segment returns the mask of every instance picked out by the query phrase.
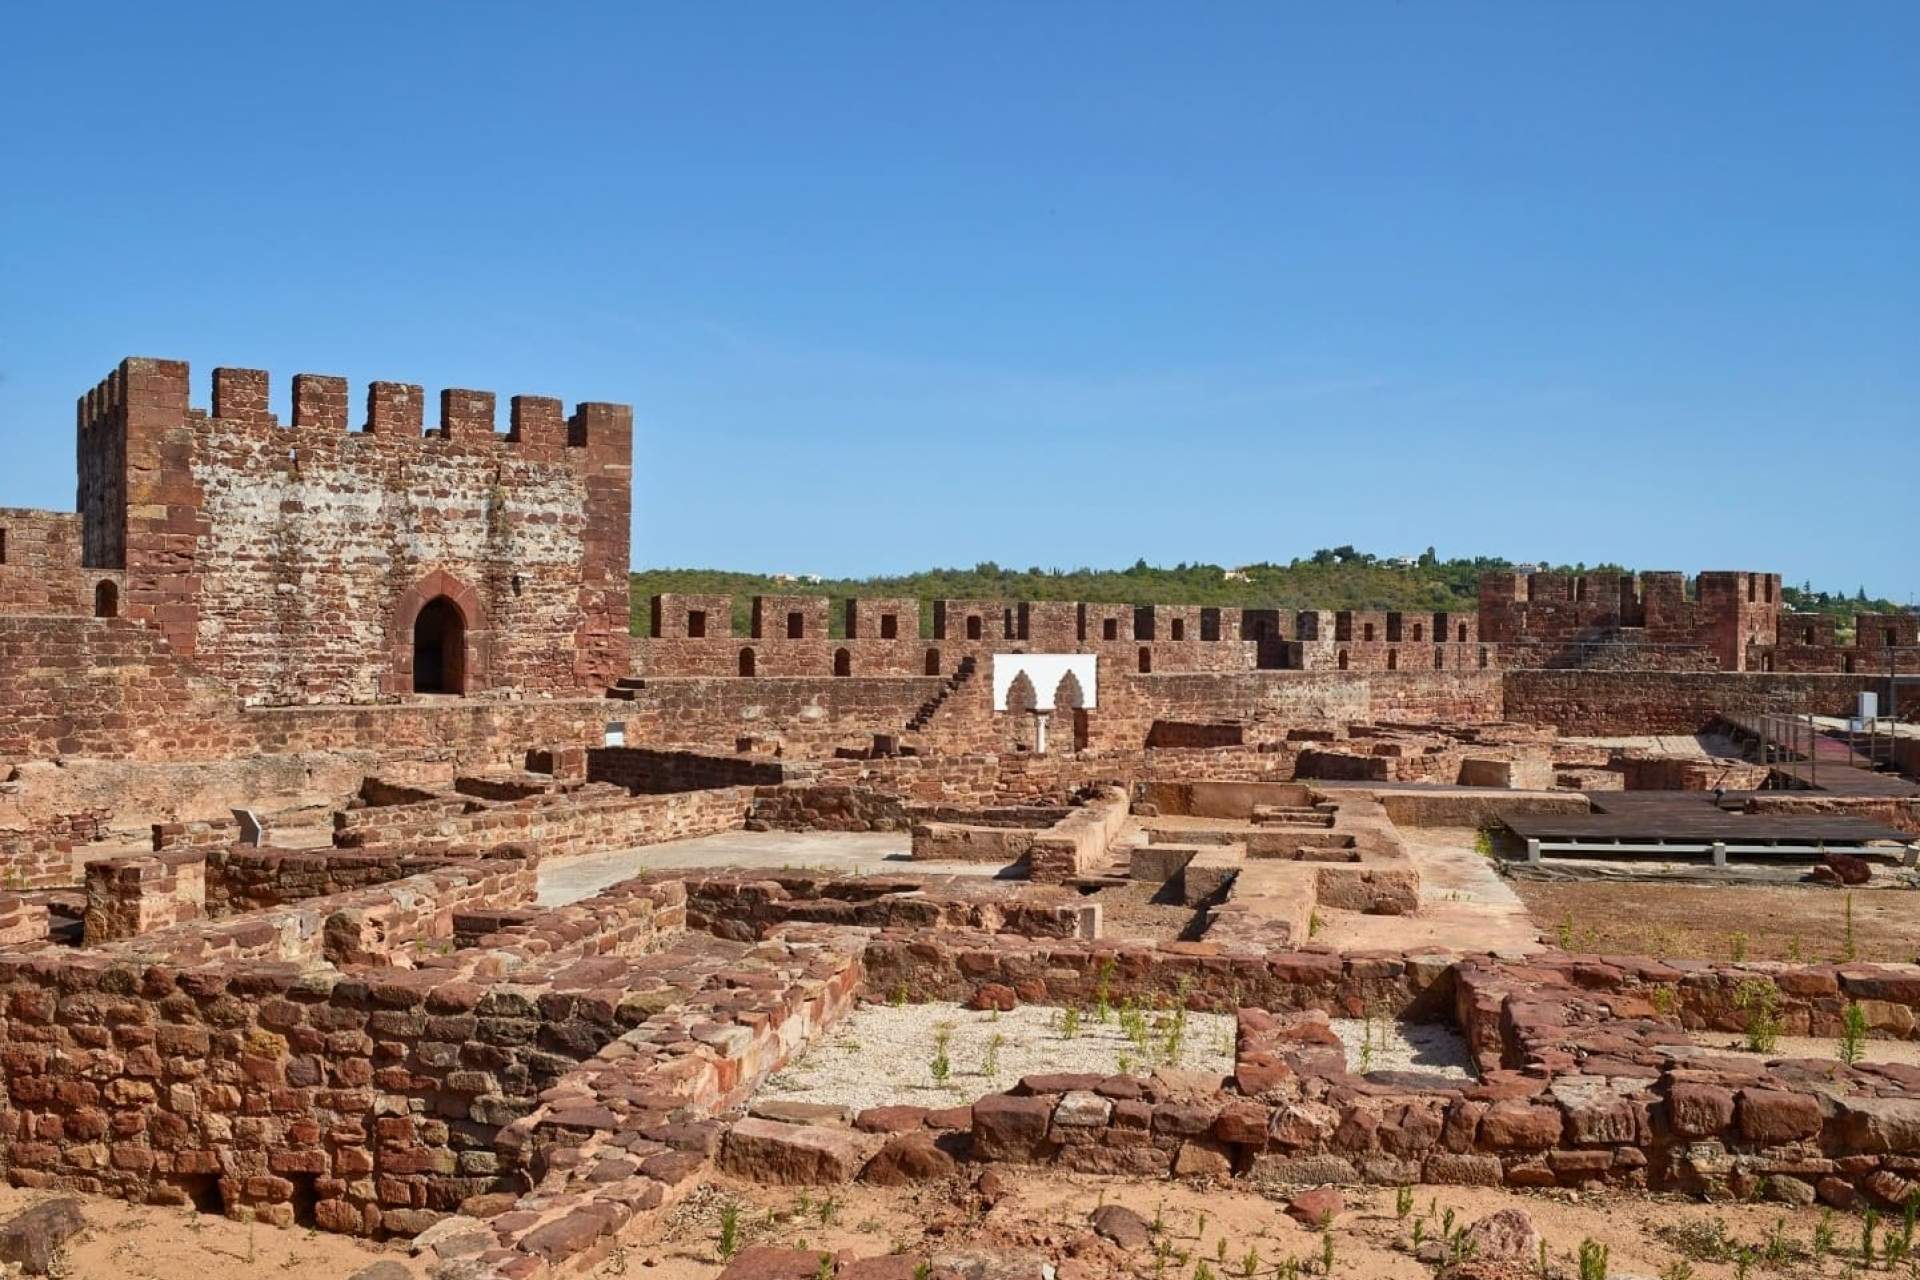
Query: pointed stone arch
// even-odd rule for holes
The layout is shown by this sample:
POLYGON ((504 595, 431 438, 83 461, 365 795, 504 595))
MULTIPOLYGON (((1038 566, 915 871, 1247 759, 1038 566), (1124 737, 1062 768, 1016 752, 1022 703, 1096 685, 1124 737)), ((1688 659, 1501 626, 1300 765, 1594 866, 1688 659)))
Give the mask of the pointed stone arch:
POLYGON ((1010 713, 1018 714, 1032 711, 1038 704, 1037 692, 1033 683, 1025 671, 1021 671, 1013 679, 1006 691, 1006 710, 1010 713))
POLYGON ((1068 713, 1086 707, 1086 697, 1080 682, 1074 672, 1068 671, 1061 676, 1052 694, 1051 703, 1056 712, 1068 713))

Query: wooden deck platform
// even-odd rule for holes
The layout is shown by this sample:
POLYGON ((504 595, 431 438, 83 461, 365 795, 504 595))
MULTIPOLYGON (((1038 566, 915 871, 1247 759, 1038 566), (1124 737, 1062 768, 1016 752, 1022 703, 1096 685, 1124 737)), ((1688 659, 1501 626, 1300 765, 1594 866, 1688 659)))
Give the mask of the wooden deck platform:
POLYGON ((1522 840, 1708 845, 1719 843, 1742 845, 1855 846, 1877 841, 1907 845, 1914 837, 1884 823, 1848 815, 1752 813, 1734 812, 1717 806, 1711 793, 1677 792, 1600 792, 1587 794, 1596 811, 1588 814, 1542 813, 1515 813, 1503 821, 1522 840))

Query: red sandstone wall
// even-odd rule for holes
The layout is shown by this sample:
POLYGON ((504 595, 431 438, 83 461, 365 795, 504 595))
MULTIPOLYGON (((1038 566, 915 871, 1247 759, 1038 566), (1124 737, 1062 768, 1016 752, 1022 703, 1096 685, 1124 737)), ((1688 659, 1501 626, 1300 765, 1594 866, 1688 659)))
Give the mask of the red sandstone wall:
POLYGON ((1831 715, 1846 714, 1853 706, 1858 692, 1876 685, 1869 677, 1837 675, 1771 675, 1756 673, 1670 673, 1531 670, 1504 673, 1505 718, 1525 723, 1553 725, 1569 735, 1622 735, 1694 732, 1706 726, 1717 714, 1761 710, 1802 710, 1831 715))
POLYGON ((90 547, 110 556, 114 497, 125 491, 128 615, 160 624, 177 652, 249 703, 364 702, 411 689, 412 616, 427 599, 446 593, 466 614, 468 691, 495 687, 564 692, 611 682, 626 666, 630 412, 617 405, 584 405, 568 420, 553 399, 515 397, 508 434, 496 434, 491 392, 445 391, 438 426, 423 436, 421 388, 384 382, 371 387, 366 430, 349 432, 345 380, 302 375, 295 379, 293 423, 283 426, 268 409, 268 375, 254 370, 215 370, 211 413, 188 407, 188 367, 176 361, 128 360, 82 404, 82 493, 90 547))
POLYGON ((81 572, 82 524, 78 514, 15 508, 0 508, 0 614, 91 614, 93 601, 91 584, 81 572))

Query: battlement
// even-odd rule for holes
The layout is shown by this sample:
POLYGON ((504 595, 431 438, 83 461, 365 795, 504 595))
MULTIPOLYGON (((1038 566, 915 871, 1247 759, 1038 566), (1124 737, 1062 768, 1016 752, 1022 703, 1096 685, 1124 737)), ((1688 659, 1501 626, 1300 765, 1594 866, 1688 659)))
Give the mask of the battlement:
POLYGON ((570 449, 596 456, 629 458, 633 439, 631 406, 600 402, 580 402, 569 415, 557 397, 512 395, 506 432, 497 431, 497 398, 494 392, 462 388, 441 390, 437 423, 425 426, 426 392, 421 384, 374 380, 366 388, 364 417, 356 430, 350 426, 352 396, 347 378, 309 373, 294 374, 291 384, 291 422, 283 424, 271 407, 271 376, 266 370, 222 367, 212 370, 207 409, 191 406, 189 365, 183 361, 132 357, 78 400, 76 415, 82 450, 103 432, 192 420, 207 428, 232 427, 322 434, 447 441, 517 448, 532 454, 563 456, 570 449))
POLYGON ((603 686, 625 667, 632 416, 628 406, 584 401, 570 412, 552 396, 512 396, 506 432, 496 430, 497 398, 490 390, 442 389, 436 424, 425 424, 427 393, 420 384, 376 380, 365 388, 365 417, 352 427, 354 392, 346 378, 305 372, 291 377, 283 415, 275 410, 273 377, 263 369, 212 369, 205 406, 193 404, 191 369, 182 361, 129 357, 77 401, 78 501, 87 591, 112 591, 101 603, 163 631, 174 652, 254 704, 367 701, 416 693, 565 692, 603 686))

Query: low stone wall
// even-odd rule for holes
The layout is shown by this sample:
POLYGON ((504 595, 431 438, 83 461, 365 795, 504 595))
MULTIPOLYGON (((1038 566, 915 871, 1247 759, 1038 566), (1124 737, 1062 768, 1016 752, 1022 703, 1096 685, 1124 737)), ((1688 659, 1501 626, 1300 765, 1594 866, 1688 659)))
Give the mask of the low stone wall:
POLYGON ((1725 790, 1744 790, 1756 788, 1766 781, 1770 771, 1767 767, 1720 760, 1695 760, 1666 757, 1641 757, 1629 754, 1620 756, 1612 763, 1624 777, 1624 789, 1630 791, 1687 791, 1704 792, 1718 787, 1725 790))
POLYGON ((473 860, 363 889, 217 920, 200 920, 153 927, 149 931, 80 953, 74 960, 189 966, 220 962, 273 961, 306 966, 323 963, 412 967, 428 956, 450 948, 455 913, 531 902, 538 877, 533 861, 473 860))
POLYGON ((15 894, 0 894, 0 945, 9 947, 38 944, 47 940, 50 923, 50 914, 46 902, 27 899, 15 894))
MULTIPOLYGON (((685 875, 689 925, 721 937, 743 941, 758 940, 788 922, 883 929, 976 930, 986 933, 1090 940, 1099 935, 1100 908, 1067 891, 970 876, 928 876, 896 877, 809 872, 740 872, 685 875)), ((662 872, 647 878, 677 878, 685 873, 662 872)))
POLYGON ((723 755, 629 747, 600 747, 587 750, 587 781, 617 784, 638 795, 742 786, 774 786, 786 780, 786 770, 779 762, 745 755, 723 755))
MULTIPOLYGON (((1920 991, 1920 968, 1862 965, 1834 972, 1776 966, 1696 966, 1687 971, 1557 954, 1524 966, 1479 956, 1445 967, 1459 1020, 1480 1061, 1481 1077, 1465 1083, 1408 1071, 1353 1075, 1321 1008, 1265 1000, 1239 1011, 1234 1073, 1211 1082, 1188 1074, 1035 1076, 973 1105, 965 1153, 974 1161, 1048 1165, 1094 1175, 1238 1177, 1281 1185, 1370 1182, 1585 1188, 1603 1184, 1717 1197, 1762 1195, 1793 1204, 1903 1206, 1920 1171, 1920 1068, 1823 1060, 1752 1062, 1690 1047, 1682 1019, 1723 1022, 1738 982, 1772 982, 1803 1026, 1818 1029, 1850 998, 1899 1007, 1908 1026, 1920 991), (1627 992, 1635 987, 1671 991, 1679 1019, 1627 992)), ((1020 998, 1084 1000, 1077 977, 1047 988, 1029 978, 1020 998)), ((1329 956, 1321 992, 1360 984, 1360 972, 1329 956)), ((1359 1003, 1379 994, 1387 966, 1341 998, 1359 1003)), ((899 1177, 900 1156, 884 1148, 872 1161, 873 1176, 899 1177)), ((1189 969, 1181 990, 1199 1007, 1211 998, 1206 984, 1189 969)), ((1236 962, 1199 971, 1258 981, 1258 970, 1236 962)), ((1105 971, 1110 995, 1132 971, 1118 961, 1105 971)), ((1295 957, 1267 956, 1292 972, 1295 957)), ((966 971, 993 979, 975 962, 966 971)))
POLYGON ((772 829, 857 832, 907 830, 911 824, 907 805, 902 799, 868 787, 839 784, 788 784, 782 786, 756 788, 747 824, 750 830, 772 829))
POLYGON ((104 837, 110 812, 103 809, 89 809, 60 814, 17 830, 0 830, 0 875, 8 889, 64 887, 80 884, 82 878, 76 855, 104 837))
POLYGON ((206 851, 206 901, 209 914, 218 917, 344 893, 430 871, 444 864, 444 858, 430 858, 395 850, 294 850, 227 846, 206 851))
POLYGON ((1261 783, 1216 780, 1210 779, 1202 781, 1143 781, 1133 789, 1136 802, 1151 807, 1156 814, 1245 820, 1250 821, 1256 808, 1279 806, 1298 807, 1313 804, 1314 790, 1304 783, 1286 782, 1261 783))
POLYGON ((577 791, 497 803, 464 797, 438 799, 420 804, 343 810, 335 814, 334 845, 344 848, 391 847, 430 857, 478 857, 509 843, 537 848, 543 857, 559 857, 643 845, 743 828, 754 801, 753 788, 739 787, 633 796, 621 788, 591 784, 577 791))
POLYGON ((1591 803, 1581 794, 1509 791, 1426 790, 1427 789, 1381 789, 1372 793, 1396 826, 1484 828, 1511 814, 1591 813, 1591 803))
POLYGON ((222 821, 206 820, 181 821, 152 824, 152 850, 157 853, 186 850, 202 850, 210 852, 237 844, 241 837, 240 825, 236 818, 222 821))
POLYGON ((135 937, 200 919, 206 914, 207 896, 206 854, 192 849, 88 862, 85 873, 86 901, 84 924, 85 943, 92 946, 135 937))
POLYGON ((1062 883, 1104 866, 1109 849, 1124 827, 1131 807, 1125 790, 1109 788, 1034 838, 1027 855, 1028 877, 1036 883, 1062 883))
MULTIPOLYGON (((630 890, 598 904, 602 928, 592 935, 578 916, 492 938, 485 947, 458 955, 423 954, 413 969, 385 967, 363 973, 251 957, 183 967, 123 948, 0 955, 4 1042, 0 1057, 9 1107, 7 1174, 19 1186, 83 1190, 152 1203, 191 1203, 284 1226, 299 1223, 358 1234, 413 1234, 442 1219, 468 1196, 512 1188, 521 1175, 495 1142, 499 1126, 536 1111, 541 1090, 651 1013, 622 1005, 628 991, 658 983, 657 970, 634 974, 633 957, 658 948, 657 911, 675 935, 679 896, 674 885, 630 890), (484 981, 514 972, 514 986, 484 981), (115 1120, 140 1115, 137 1127, 115 1120)), ((202 922, 197 931, 216 934, 229 926, 202 922)))
POLYGON ((1794 814, 1827 813, 1848 815, 1879 821, 1911 835, 1920 835, 1920 797, 1850 796, 1801 791, 1781 791, 1755 794, 1747 798, 1744 807, 1746 812, 1794 814))

